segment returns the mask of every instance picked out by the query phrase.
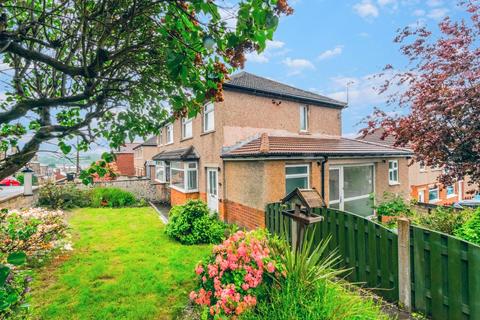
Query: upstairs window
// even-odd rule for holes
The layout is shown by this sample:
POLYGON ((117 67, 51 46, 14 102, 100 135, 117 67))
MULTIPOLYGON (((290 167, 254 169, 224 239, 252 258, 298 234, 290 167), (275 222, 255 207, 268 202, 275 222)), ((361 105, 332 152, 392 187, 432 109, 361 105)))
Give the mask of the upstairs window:
POLYGON ((182 118, 182 138, 184 139, 193 137, 192 136, 192 118, 182 118))
POLYGON ((203 128, 204 132, 214 131, 214 105, 213 103, 209 103, 204 107, 203 120, 203 128))
POLYGON ((161 128, 157 137, 157 146, 158 146, 162 145, 163 141, 163 128, 161 128))
POLYGON ((447 198, 454 197, 456 196, 455 191, 454 185, 450 185, 452 186, 447 186, 446 190, 447 198))
POLYGON ((173 124, 170 124, 166 126, 166 144, 170 144, 173 143, 174 139, 173 132, 173 124))
POLYGON ((286 183, 286 195, 297 188, 304 189, 309 189, 309 165, 304 165, 288 165, 285 167, 286 183))
POLYGON ((422 162, 420 162, 419 166, 420 172, 426 172, 426 167, 424 163, 422 162))
POLYGON ((398 162, 397 160, 396 160, 390 160, 389 163, 389 183, 390 185, 394 185, 399 183, 398 162))
POLYGON ((300 108, 300 131, 308 131, 308 106, 304 105, 301 105, 300 108))

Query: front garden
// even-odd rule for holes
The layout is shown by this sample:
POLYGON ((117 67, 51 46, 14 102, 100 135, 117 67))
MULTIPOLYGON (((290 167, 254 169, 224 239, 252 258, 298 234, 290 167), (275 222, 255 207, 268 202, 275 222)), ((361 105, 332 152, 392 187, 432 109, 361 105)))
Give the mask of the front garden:
POLYGON ((3 212, 1 223, 3 233, 1 263, 4 276, 0 294, 0 318, 65 319, 220 319, 307 319, 387 319, 371 297, 360 295, 356 289, 342 280, 346 273, 338 269, 338 257, 327 252, 325 243, 312 247, 313 238, 307 238, 301 251, 292 251, 287 243, 263 230, 247 232, 219 221, 201 201, 191 201, 183 206, 174 207, 170 213, 170 223, 166 226, 161 222, 156 211, 124 191, 107 188, 83 190, 68 185, 62 187, 50 186, 42 192, 39 204, 50 209, 3 212))

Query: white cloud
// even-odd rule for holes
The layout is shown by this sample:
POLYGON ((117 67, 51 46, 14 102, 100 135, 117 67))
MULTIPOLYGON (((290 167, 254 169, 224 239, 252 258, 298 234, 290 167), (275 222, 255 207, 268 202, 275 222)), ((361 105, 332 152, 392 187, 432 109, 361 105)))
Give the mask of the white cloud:
POLYGON ((377 1, 380 6, 392 5, 396 5, 397 4, 397 0, 379 0, 377 1))
POLYGON ((265 51, 260 54, 259 54, 255 52, 248 53, 246 56, 248 62, 262 63, 266 63, 270 61, 270 58, 277 55, 282 55, 280 54, 284 53, 278 50, 281 49, 285 46, 285 43, 281 41, 275 40, 271 41, 267 41, 267 45, 265 51))
POLYGON ((324 60, 341 54, 343 50, 343 46, 339 45, 335 47, 335 48, 327 50, 321 53, 318 57, 319 60, 324 60))
POLYGON ((353 8, 357 15, 358 15, 363 18, 374 18, 378 17, 379 13, 379 11, 377 7, 373 4, 371 0, 362 0, 362 1, 354 5, 353 8))
POLYGON ((427 3, 428 6, 433 7, 437 7, 442 5, 443 3, 443 1, 441 0, 428 0, 427 3))
POLYGON ((366 32, 362 32, 358 34, 360 37, 366 38, 370 37, 370 34, 366 32))
POLYGON ((448 9, 444 8, 434 8, 436 9, 432 9, 427 15, 428 17, 432 19, 439 20, 446 16, 449 11, 448 9))
POLYGON ((415 11, 414 9, 413 15, 416 16, 421 17, 419 16, 424 16, 426 14, 425 10, 420 9, 416 9, 415 11))
POLYGON ((293 75, 300 74, 302 71, 307 70, 311 70, 315 69, 315 67, 312 62, 306 59, 293 59, 289 57, 288 57, 282 61, 284 65, 286 65, 290 70, 289 75, 293 75))

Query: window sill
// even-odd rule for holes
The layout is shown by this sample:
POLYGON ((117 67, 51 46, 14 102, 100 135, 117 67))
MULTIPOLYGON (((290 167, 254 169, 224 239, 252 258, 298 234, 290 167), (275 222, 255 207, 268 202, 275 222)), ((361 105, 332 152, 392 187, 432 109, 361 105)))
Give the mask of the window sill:
POLYGON ((440 202, 440 199, 437 199, 433 200, 429 200, 429 202, 427 202, 432 204, 440 202))
POLYGON ((193 136, 189 137, 186 137, 181 139, 180 142, 186 141, 194 138, 193 137, 193 136))
POLYGON ((453 194, 451 195, 447 195, 447 199, 457 197, 457 194, 453 194))
POLYGON ((217 130, 214 129, 212 130, 206 131, 201 133, 200 136, 202 136, 210 134, 215 132, 217 130))
POLYGON ((308 131, 306 131, 300 130, 299 133, 301 135, 310 135, 312 134, 308 131))
POLYGON ((389 182, 389 186, 396 186, 400 185, 400 182, 389 182))
POLYGON ((170 185, 169 184, 169 188, 173 189, 182 193, 188 194, 189 193, 197 193, 200 191, 197 189, 193 190, 189 190, 187 191, 177 187, 170 185))
POLYGON ((170 143, 166 143, 165 146, 171 145, 175 143, 173 142, 168 142, 170 143))

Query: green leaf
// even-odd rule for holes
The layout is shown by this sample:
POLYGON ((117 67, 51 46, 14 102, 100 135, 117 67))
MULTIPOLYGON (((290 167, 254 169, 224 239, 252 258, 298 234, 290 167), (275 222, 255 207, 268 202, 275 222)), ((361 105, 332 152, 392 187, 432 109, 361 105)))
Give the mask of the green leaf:
POLYGON ((19 266, 25 264, 27 256, 26 256, 25 252, 21 251, 17 251, 19 252, 14 252, 9 254, 7 258, 7 262, 13 265, 19 266))
POLYGON ((9 269, 6 265, 0 264, 0 286, 2 286, 4 285, 7 278, 10 273, 10 267, 9 269))

